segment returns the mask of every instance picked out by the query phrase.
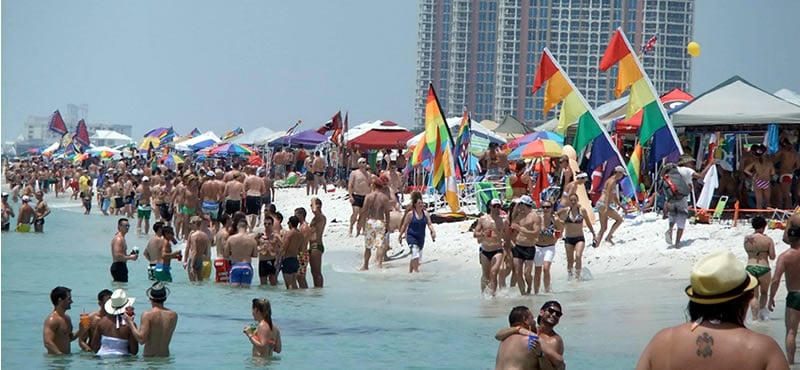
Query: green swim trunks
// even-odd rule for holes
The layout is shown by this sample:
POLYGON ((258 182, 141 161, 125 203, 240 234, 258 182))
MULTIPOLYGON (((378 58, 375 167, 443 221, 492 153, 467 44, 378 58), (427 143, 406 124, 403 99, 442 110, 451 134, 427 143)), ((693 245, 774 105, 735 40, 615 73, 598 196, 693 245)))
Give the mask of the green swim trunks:
POLYGON ((800 310, 800 291, 796 291, 792 292, 788 292, 787 295, 786 300, 786 304, 787 308, 791 308, 795 310, 800 310))
POLYGON ((157 281, 166 282, 172 282, 172 279, 169 265, 157 264, 156 265, 153 271, 153 276, 157 281))
POLYGON ((324 245, 320 243, 313 243, 309 245, 310 250, 318 250, 322 253, 324 253, 324 245))
POLYGON ((151 215, 152 209, 149 205, 139 205, 137 208, 137 218, 141 219, 145 219, 149 220, 151 215))
POLYGON ((196 214, 196 210, 194 209, 190 209, 184 205, 182 205, 181 208, 181 213, 191 216, 195 215, 196 214))
POLYGON ((770 272, 771 271, 770 267, 766 266, 758 265, 747 265, 746 267, 746 271, 755 277, 758 278, 770 272))

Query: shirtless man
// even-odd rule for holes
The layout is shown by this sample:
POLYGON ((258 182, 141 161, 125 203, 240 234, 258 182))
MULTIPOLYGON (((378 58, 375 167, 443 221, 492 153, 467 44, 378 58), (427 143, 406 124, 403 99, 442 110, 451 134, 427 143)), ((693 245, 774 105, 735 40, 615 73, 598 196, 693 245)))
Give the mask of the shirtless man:
POLYGON ((137 342, 144 345, 143 353, 143 357, 168 357, 170 353, 169 350, 169 345, 177 324, 178 316, 176 312, 165 307, 164 304, 169 294, 169 290, 163 286, 161 282, 157 282, 147 289, 146 294, 151 302, 152 308, 143 312, 140 321, 140 328, 134 323, 133 316, 128 313, 124 314, 123 316, 137 342))
POLYGON ((479 257, 482 269, 481 286, 481 292, 484 293, 488 285, 491 295, 494 296, 497 290, 499 269, 502 262, 504 250, 503 247, 510 238, 507 234, 508 226, 505 220, 500 214, 500 209, 503 201, 496 198, 489 201, 490 209, 489 213, 482 216, 481 217, 473 230, 473 235, 477 240, 479 244, 479 257))
POLYGON ((775 260, 776 256, 774 245, 772 238, 764 234, 767 224, 766 220, 760 216, 756 216, 750 221, 755 233, 745 236, 744 243, 744 248, 748 256, 748 260, 746 270, 752 275, 759 280, 759 288, 754 290, 754 298, 750 305, 752 313, 752 318, 763 321, 768 320, 767 309, 767 300, 771 278, 769 260, 775 260))
POLYGON ((21 197, 22 203, 18 212, 16 227, 16 232, 30 232, 31 226, 34 220, 34 210, 30 204, 30 198, 28 195, 24 195, 21 197))
POLYGON ((307 196, 315 194, 314 191, 317 187, 315 176, 312 169, 313 160, 313 156, 307 156, 303 162, 302 167, 306 169, 305 176, 306 192, 307 196))
POLYGON ((244 181, 244 189, 246 198, 245 203, 246 213, 249 219, 249 229, 252 233, 260 216, 262 205, 262 196, 266 191, 265 183, 262 179, 255 175, 255 171, 253 167, 248 167, 248 174, 244 181))
POLYGON ((312 195, 317 195, 320 186, 323 187, 323 193, 325 190, 326 184, 325 175, 325 171, 327 164, 325 160, 321 155, 320 151, 315 151, 312 164, 312 170, 314 175, 315 181, 316 186, 312 190, 312 195))
POLYGON ((162 240, 162 230, 164 223, 158 220, 153 226, 154 235, 148 242, 143 253, 144 256, 149 264, 147 271, 149 280, 155 280, 153 273, 157 260, 161 256, 162 240))
POLYGON ((271 286, 277 286, 277 260, 282 248, 282 241, 280 237, 274 230, 273 223, 274 221, 272 217, 265 217, 264 222, 264 232, 257 234, 259 258, 259 276, 261 285, 266 285, 268 281, 271 286))
POLYGON ((188 276, 190 281, 202 281, 203 275, 202 271, 204 262, 210 258, 210 248, 211 240, 206 232, 201 229, 203 219, 198 216, 193 216, 190 220, 193 230, 188 239, 185 252, 186 258, 183 262, 184 269, 188 269, 188 276))
POLYGON ((542 219, 542 226, 536 244, 536 254, 534 260, 534 268, 533 285, 535 294, 539 293, 542 280, 543 280, 545 293, 551 292, 551 276, 550 271, 555 252, 555 244, 557 243, 556 230, 562 230, 564 225, 554 212, 554 202, 544 200, 541 205, 543 210, 542 219))
POLYGON ((137 235, 142 235, 142 222, 144 219, 144 236, 149 233, 150 224, 149 223, 152 211, 151 202, 151 197, 150 180, 148 176, 143 176, 141 183, 136 189, 137 215, 137 235))
POLYGON ((162 229, 161 252, 159 256, 156 260, 156 264, 154 268, 153 276, 157 281, 166 282, 172 282, 171 269, 171 260, 176 259, 181 260, 182 256, 182 252, 180 249, 174 253, 172 250, 172 245, 175 238, 174 228, 165 225, 162 229))
POLYGON ((264 193, 262 193, 262 203, 265 207, 273 203, 275 199, 274 176, 266 174, 267 172, 266 170, 262 170, 261 175, 262 180, 264 183, 264 193))
POLYGON ((312 277, 315 288, 322 288, 324 284, 324 279, 322 273, 322 256, 324 252, 323 236, 327 220, 326 216, 322 212, 322 201, 315 197, 311 199, 311 208, 313 217, 309 225, 310 230, 309 239, 309 245, 310 255, 309 260, 312 277))
POLYGON ((82 336, 88 328, 80 325, 78 332, 73 332, 73 327, 70 316, 65 313, 70 309, 73 302, 71 296, 71 289, 59 286, 52 290, 50 296, 54 309, 44 321, 43 338, 43 343, 49 354, 54 355, 61 355, 71 353, 70 342, 82 336))
POLYGON ((401 201, 402 185, 402 179, 401 174, 395 167, 391 162, 389 166, 385 171, 381 172, 388 178, 388 185, 387 187, 390 194, 390 198, 395 201, 398 205, 401 201))
MULTIPOLYGON (((363 205, 365 224, 364 229, 365 243, 364 262, 361 268, 362 271, 367 270, 372 250, 376 249, 376 257, 378 268, 382 268, 383 258, 384 260, 383 245, 385 236, 390 232, 390 213, 392 201, 389 197, 382 189, 387 186, 388 180, 385 176, 381 176, 373 181, 373 189, 364 199, 363 205)), ((354 173, 351 177, 351 181, 357 175, 354 173)))
POLYGON ((794 214, 787 222, 782 241, 791 247, 782 253, 777 260, 775 272, 773 276, 770 288, 769 310, 774 312, 775 304, 775 297, 784 273, 786 274, 785 282, 787 293, 786 301, 785 318, 786 335, 785 342, 786 354, 789 364, 795 364, 796 338, 798 326, 800 322, 800 214, 794 214))
POLYGON ((275 171, 274 173, 276 178, 281 180, 286 177, 285 165, 288 163, 288 158, 287 154, 282 147, 278 147, 275 154, 273 156, 273 164, 275 171))
POLYGON ((174 191, 173 185, 170 177, 166 177, 160 184, 152 187, 153 202, 158 209, 159 221, 166 225, 171 225, 172 220, 174 213, 173 193, 174 191))
POLYGON ((283 256, 282 265, 283 278, 287 289, 298 289, 296 277, 300 264, 297 255, 299 249, 306 241, 298 229, 300 221, 296 216, 291 216, 288 221, 289 228, 283 236, 283 250, 279 253, 283 256))
POLYGON ((790 369, 777 343, 771 337, 747 329, 744 324, 748 304, 752 297, 752 289, 756 287, 757 281, 745 271, 744 266, 731 251, 720 251, 701 257, 693 267, 690 277, 691 285, 684 290, 689 298, 687 322, 660 330, 652 339, 643 351, 636 366, 636 370, 655 369, 790 369))
POLYGON ((518 205, 515 208, 515 212, 520 212, 520 217, 518 221, 513 221, 510 223, 511 237, 514 242, 514 246, 512 250, 513 260, 513 266, 517 280, 517 284, 521 295, 529 295, 533 286, 532 271, 534 261, 536 253, 536 246, 542 226, 542 219, 533 209, 534 203, 530 196, 525 195, 520 198, 518 205))
POLYGON ((114 236, 111 242, 112 263, 110 267, 110 272, 114 282, 128 283, 128 274, 127 261, 130 260, 136 261, 138 258, 138 254, 128 254, 125 236, 128 232, 130 228, 130 224, 127 218, 119 218, 117 225, 118 231, 114 236))
POLYGON ((756 201, 755 209, 762 209, 771 206, 770 197, 770 186, 772 177, 775 175, 775 168, 773 162, 765 156, 767 148, 761 144, 755 144, 750 148, 756 159, 743 169, 744 176, 752 177, 753 183, 753 189, 756 201))
POLYGON ((485 163, 487 168, 486 175, 487 180, 492 181, 499 180, 503 178, 508 167, 508 162, 507 157, 500 149, 499 145, 496 143, 490 143, 487 151, 482 156, 481 161, 485 163))
POLYGON ((232 287, 238 287, 249 288, 251 284, 253 276, 253 270, 251 262, 253 257, 258 257, 258 244, 255 238, 247 233, 248 224, 246 219, 240 219, 236 225, 236 234, 232 235, 227 239, 225 249, 226 255, 230 260, 232 265, 230 273, 230 282, 232 287))
POLYGON ((225 205, 224 212, 229 215, 232 215, 236 212, 241 210, 241 203, 245 193, 245 188, 242 182, 242 174, 237 171, 233 174, 233 180, 226 182, 223 193, 225 201, 225 205))
POLYGON ((619 199, 617 191, 618 184, 621 179, 626 176, 626 171, 624 167, 620 166, 616 166, 613 175, 605 181, 600 198, 596 204, 601 227, 594 240, 594 247, 599 247, 601 243, 604 234, 607 229, 609 217, 614 220, 614 224, 611 228, 605 241, 614 244, 612 238, 614 233, 619 227, 623 221, 622 217, 611 205, 616 204, 620 209, 624 208, 619 199))
POLYGON ((37 201, 37 203, 34 209, 34 224, 33 222, 35 232, 43 232, 43 227, 45 223, 45 219, 51 212, 51 211, 46 201, 43 200, 43 194, 41 190, 40 190, 35 193, 35 197, 37 201))
POLYGON ((517 306, 512 309, 509 315, 509 320, 510 328, 502 329, 496 334, 496 339, 501 341, 496 357, 496 361, 495 370, 501 370, 543 369, 540 364, 543 355, 539 341, 536 335, 536 320, 533 314, 529 308, 525 306, 517 306))
POLYGON ((793 148, 789 138, 784 136, 780 140, 780 149, 774 156, 774 162, 778 164, 779 183, 780 195, 778 207, 785 209, 792 209, 791 190, 791 186, 793 182, 794 173, 800 166, 800 157, 797 150, 793 148))
POLYGON ((112 293, 109 289, 104 289, 99 292, 97 296, 99 308, 97 311, 91 312, 88 315, 89 324, 86 331, 79 339, 79 345, 83 351, 92 351, 90 341, 93 334, 94 328, 99 320, 105 315, 104 310, 105 302, 111 297, 112 293))
POLYGON ((370 190, 370 182, 371 178, 367 168, 367 162, 366 158, 358 158, 358 169, 352 171, 349 178, 348 187, 349 198, 352 206, 352 213, 350 217, 349 231, 348 235, 352 236, 353 227, 356 223, 356 238, 360 235, 363 226, 362 217, 362 209, 364 206, 365 196, 370 190))
POLYGON ((96 323, 91 340, 91 349, 99 356, 125 356, 138 354, 138 343, 131 330, 131 325, 125 325, 124 312, 130 307, 132 311, 135 298, 126 296, 128 294, 122 289, 116 289, 104 306, 105 315, 96 323))
POLYGON ((134 185, 131 176, 126 175, 122 186, 123 190, 124 208, 124 213, 127 218, 133 218, 134 213, 135 197, 134 185))
POLYGON ((575 175, 575 180, 570 182, 565 185, 561 194, 561 198, 560 203, 562 207, 569 207, 569 196, 573 194, 577 194, 577 190, 581 187, 585 188, 585 184, 588 179, 588 174, 582 172, 575 175))
POLYGON ((199 199, 199 183, 197 178, 193 173, 185 177, 185 185, 181 186, 180 195, 176 200, 176 206, 180 206, 180 214, 181 236, 183 240, 187 239, 190 232, 189 222, 190 218, 198 213, 199 199))
MULTIPOLYGON (((209 216, 216 229, 217 225, 216 220, 218 219, 220 211, 220 203, 222 202, 223 198, 224 183, 220 180, 217 179, 217 174, 213 171, 208 170, 207 173, 208 179, 201 185, 200 192, 202 201, 201 206, 203 214, 209 216)), ((219 177, 221 178, 221 173, 219 177)))
POLYGON ((3 191, 2 196, 2 231, 10 231, 10 219, 13 217, 17 217, 13 209, 8 202, 8 198, 9 194, 3 191))

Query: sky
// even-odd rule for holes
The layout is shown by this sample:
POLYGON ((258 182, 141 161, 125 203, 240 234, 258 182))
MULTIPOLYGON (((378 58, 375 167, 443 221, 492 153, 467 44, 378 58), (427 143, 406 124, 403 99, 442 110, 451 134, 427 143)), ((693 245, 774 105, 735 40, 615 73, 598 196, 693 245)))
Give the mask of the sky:
MULTIPOLYGON (((265 126, 277 131, 287 129, 299 119, 304 121, 300 128, 316 128, 339 110, 350 112, 350 125, 378 119, 391 120, 408 127, 412 126, 416 66, 417 0, 314 0, 298 1, 246 0, 224 1, 213 0, 127 1, 87 0, 3 0, 2 4, 0 98, 2 141, 11 140, 22 132, 22 125, 29 115, 47 116, 58 108, 65 113, 67 104, 89 104, 88 121, 132 125, 135 138, 153 127, 174 126, 180 135, 196 127, 221 134, 238 126, 247 130, 265 126)), ((796 67, 800 52, 792 36, 800 34, 800 25, 793 18, 800 13, 800 1, 701 0, 696 2, 694 38, 702 47, 701 55, 693 60, 691 92, 697 95, 736 74, 771 92, 785 87, 800 92, 800 73, 796 67)))

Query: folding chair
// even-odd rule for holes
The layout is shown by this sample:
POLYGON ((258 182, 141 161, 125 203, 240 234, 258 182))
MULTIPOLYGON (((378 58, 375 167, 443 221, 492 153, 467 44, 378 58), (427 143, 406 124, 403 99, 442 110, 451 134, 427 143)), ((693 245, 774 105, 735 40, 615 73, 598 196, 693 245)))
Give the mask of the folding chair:
POLYGON ((728 200, 728 196, 724 195, 722 195, 719 199, 715 208, 714 212, 711 217, 710 222, 711 224, 715 221, 720 222, 724 210, 726 206, 726 204, 728 200))

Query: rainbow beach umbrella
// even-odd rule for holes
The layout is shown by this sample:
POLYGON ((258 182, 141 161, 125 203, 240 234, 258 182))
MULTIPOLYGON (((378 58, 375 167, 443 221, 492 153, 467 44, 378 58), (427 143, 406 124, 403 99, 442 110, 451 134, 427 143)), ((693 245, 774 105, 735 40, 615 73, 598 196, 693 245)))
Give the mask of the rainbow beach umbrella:
POLYGON ((158 159, 159 162, 164 164, 167 165, 172 165, 181 164, 185 162, 185 159, 179 155, 172 153, 170 153, 158 159))
POLYGON ((537 132, 534 132, 518 138, 513 140, 509 142, 505 145, 505 149, 512 150, 517 148, 522 145, 527 144, 535 140, 540 139, 552 140, 559 144, 563 146, 564 142, 564 137, 560 134, 548 131, 541 131, 537 132))
POLYGON ((508 156, 508 160, 513 160, 533 158, 553 157, 562 156, 562 145, 555 141, 547 139, 537 139, 520 146, 513 150, 508 156))
POLYGON ((211 156, 219 156, 223 157, 230 156, 248 156, 256 152, 256 151, 245 145, 241 144, 228 143, 224 143, 204 150, 205 152, 207 149, 207 154, 211 156))

